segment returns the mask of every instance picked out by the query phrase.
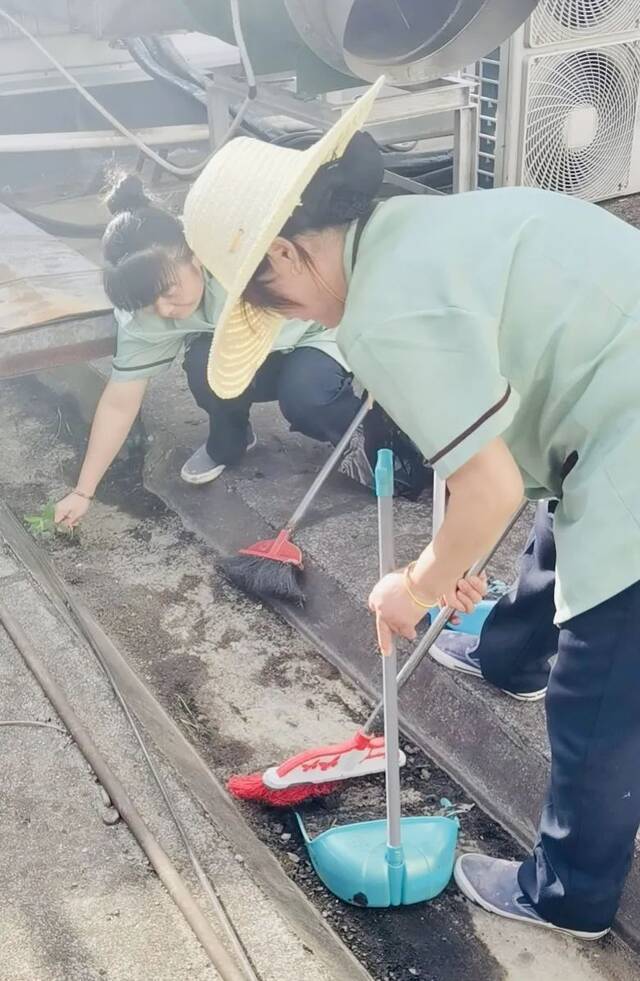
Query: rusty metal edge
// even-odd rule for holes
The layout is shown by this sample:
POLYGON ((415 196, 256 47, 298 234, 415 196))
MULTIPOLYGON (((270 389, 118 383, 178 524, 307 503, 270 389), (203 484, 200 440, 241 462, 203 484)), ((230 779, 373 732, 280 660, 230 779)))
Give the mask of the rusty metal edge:
POLYGON ((113 355, 115 347, 114 337, 104 337, 93 340, 55 347, 51 347, 10 355, 0 355, 0 378, 14 378, 38 372, 46 369, 68 365, 88 362, 96 359, 113 355))

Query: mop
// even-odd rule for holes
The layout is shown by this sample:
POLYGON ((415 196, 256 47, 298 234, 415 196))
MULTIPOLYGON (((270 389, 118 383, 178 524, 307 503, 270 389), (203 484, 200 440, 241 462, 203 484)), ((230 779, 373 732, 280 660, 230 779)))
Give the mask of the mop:
POLYGON ((366 397, 351 423, 325 463, 287 523, 275 539, 259 541, 248 547, 241 549, 237 555, 221 560, 219 567, 233 583, 244 591, 266 600, 275 599, 303 606, 305 599, 300 580, 304 566, 302 551, 291 540, 292 536, 330 475, 338 464, 355 432, 363 422, 373 402, 366 397))
MULTIPOLYGON (((379 716, 384 707, 382 699, 372 711, 363 728, 342 744, 318 747, 303 752, 261 773, 231 776, 227 786, 231 794, 239 799, 255 801, 277 807, 294 806, 310 798, 323 796, 334 792, 341 781, 384 771, 385 767, 385 738, 373 735, 379 716)), ((398 692, 414 673, 454 613, 453 607, 448 606, 441 610, 397 675, 398 692)), ((497 543, 488 554, 471 568, 469 576, 480 574, 519 519, 526 506, 524 501, 508 524, 497 543)), ((401 753, 398 762, 404 763, 401 753)))

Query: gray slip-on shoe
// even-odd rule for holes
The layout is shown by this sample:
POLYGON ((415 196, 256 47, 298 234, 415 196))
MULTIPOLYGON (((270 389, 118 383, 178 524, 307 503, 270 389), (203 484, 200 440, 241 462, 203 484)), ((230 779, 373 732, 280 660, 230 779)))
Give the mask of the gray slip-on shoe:
POLYGON ((523 894, 518 882, 518 872, 521 863, 493 858, 480 854, 469 853, 459 857, 455 865, 454 874, 455 882, 460 890, 467 898, 487 911, 505 918, 563 933, 584 940, 597 940, 606 935, 609 929, 594 932, 575 930, 558 926, 542 918, 523 894))

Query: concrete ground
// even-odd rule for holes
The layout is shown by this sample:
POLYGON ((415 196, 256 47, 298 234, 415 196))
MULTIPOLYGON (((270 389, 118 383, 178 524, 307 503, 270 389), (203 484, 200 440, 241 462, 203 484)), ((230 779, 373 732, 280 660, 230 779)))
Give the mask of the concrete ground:
MULTIPOLYGON (((130 456, 115 465, 77 538, 42 541, 59 571, 85 600, 145 682, 220 776, 263 767, 309 745, 343 738, 361 721, 368 706, 350 681, 318 655, 318 648, 271 611, 241 596, 215 572, 213 553, 140 485, 141 448, 132 447, 130 456)), ((3 819, 9 828, 0 841, 0 864, 14 868, 11 904, 0 904, 0 978, 47 981, 51 978, 199 978, 205 969, 201 953, 124 828, 102 826, 100 797, 74 747, 51 730, 0 729, 0 738, 11 740, 3 819)), ((615 938, 590 946, 495 920, 461 900, 453 887, 427 906, 389 912, 353 910, 333 900, 311 872, 290 815, 246 806, 241 815, 377 981, 408 981, 415 977, 437 981, 548 981, 632 981, 640 965, 615 938)), ((82 379, 60 376, 6 383, 0 393, 0 495, 21 518, 62 493, 77 469, 87 431, 76 401, 82 379)), ((96 733, 100 746, 118 768, 181 868, 187 866, 137 753, 88 652, 71 643, 48 603, 12 568, 0 583, 0 595, 21 619, 96 733)), ((170 784, 207 867, 213 869, 265 979, 332 978, 301 946, 216 832, 169 772, 170 784), (264 947, 265 923, 279 923, 278 942, 264 947), (289 964, 278 960, 284 948, 293 959, 289 964)), ((145 422, 153 437, 146 473, 176 464, 200 438, 201 422, 186 405, 178 375, 159 380, 146 407, 145 422)), ((375 568, 370 503, 345 486, 323 502, 324 519, 339 518, 344 499, 356 502, 342 524, 360 535, 342 586, 349 597, 358 597, 375 568)), ((266 411, 256 420, 265 447, 246 469, 219 486, 232 502, 240 480, 246 479, 258 490, 277 452, 312 471, 322 451, 280 429, 266 411)), ((413 745, 403 782, 406 813, 433 813, 442 795, 466 805, 466 793, 413 745)), ((326 804, 305 808, 305 819, 315 833, 332 824, 383 813, 383 792, 379 778, 349 788, 326 804)), ((50 718, 50 711, 6 642, 2 649, 1 718, 50 718)), ((461 846, 516 856, 519 848, 477 809, 462 814, 461 846)), ((209 512, 210 497, 194 492, 201 513, 209 512)), ((98 388, 84 376, 87 400, 98 388)), ((239 538, 253 529, 235 526, 230 532, 239 538)), ((369 659, 369 678, 375 683, 376 658, 369 659)), ((230 522, 233 511, 218 511, 218 520, 230 522)), ((321 535, 317 518, 307 534, 321 535)), ((335 537, 326 562, 335 563, 335 537)), ((334 981, 352 981, 344 971, 334 981)), ((326 610, 327 630, 334 621, 326 610)))
MULTIPOLYGON (((124 823, 109 824, 111 812, 90 768, 69 736, 57 729, 2 725, 3 763, 2 837, 0 841, 0 864, 5 870, 0 918, 0 978, 10 981, 170 981, 218 978, 195 937, 159 881, 124 823)), ((6 551, 0 552, 0 598, 22 626, 116 774, 121 779, 147 823, 207 910, 207 903, 194 879, 185 851, 127 723, 90 649, 76 638, 21 567, 6 551)), ((342 973, 326 967, 292 931, 272 898, 253 881, 242 859, 163 763, 159 764, 172 799, 206 871, 211 876, 262 979, 274 981, 305 976, 316 981, 341 981, 342 973)), ((0 629, 0 721, 37 721, 63 726, 6 633, 0 629)), ((354 965, 354 976, 364 981, 368 975, 354 965)))
MULTIPOLYGON (((107 810, 89 767, 64 731, 40 728, 3 727, 0 731, 3 758, 0 855, 3 897, 0 916, 0 977, 6 981, 139 981, 151 977, 166 981, 188 976, 203 981, 217 976, 186 923, 146 863, 144 855, 123 825, 108 826, 103 820, 107 810)), ((0 631, 0 721, 15 719, 61 723, 4 631, 0 631)), ((17 605, 18 611, 46 627, 49 638, 60 645, 66 640, 51 617, 44 617, 40 598, 23 582, 0 580, 0 597, 17 605)))

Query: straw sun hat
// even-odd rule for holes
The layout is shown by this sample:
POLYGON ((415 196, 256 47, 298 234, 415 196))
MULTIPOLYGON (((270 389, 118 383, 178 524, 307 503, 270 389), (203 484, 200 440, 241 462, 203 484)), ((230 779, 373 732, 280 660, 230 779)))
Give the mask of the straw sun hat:
POLYGON ((381 77, 363 96, 354 103, 316 144, 303 151, 277 146, 251 138, 235 138, 220 149, 197 178, 186 199, 183 218, 186 239, 193 252, 227 292, 227 298, 215 330, 208 368, 209 385, 221 398, 234 398, 245 390, 268 355, 284 319, 281 315, 259 309, 242 302, 242 294, 273 241, 300 202, 301 194, 322 165, 342 155, 354 134, 361 129, 384 82, 381 77))

